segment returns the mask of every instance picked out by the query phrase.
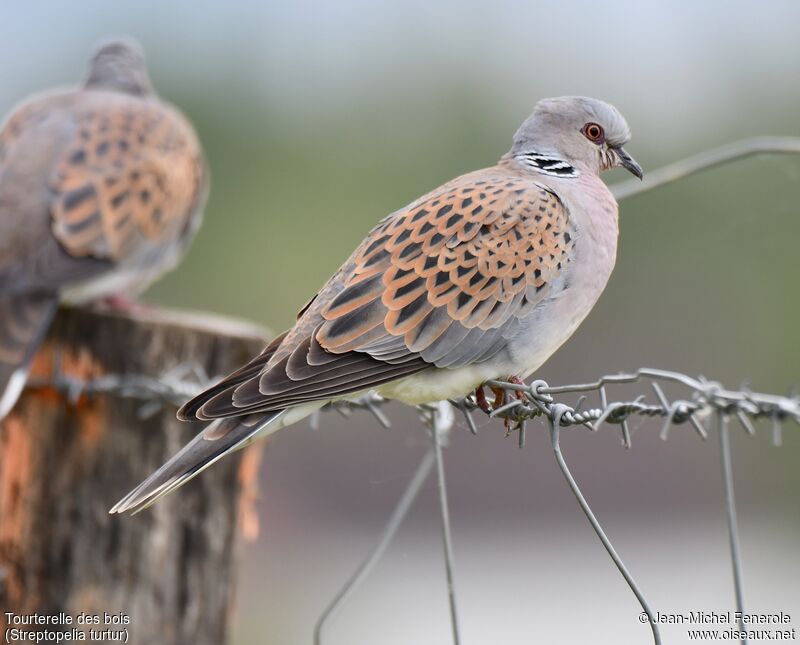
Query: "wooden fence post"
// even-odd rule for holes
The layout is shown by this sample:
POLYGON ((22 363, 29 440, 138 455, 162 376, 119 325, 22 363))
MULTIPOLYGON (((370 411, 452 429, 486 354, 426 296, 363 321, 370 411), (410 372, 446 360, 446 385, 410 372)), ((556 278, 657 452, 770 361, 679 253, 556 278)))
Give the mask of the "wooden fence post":
MULTIPOLYGON (((139 417, 145 402, 110 393, 81 396, 71 403, 64 393, 43 385, 26 390, 12 414, 0 426, 0 617, 4 637, 6 629, 82 631, 89 642, 88 630, 128 630, 127 643, 155 645, 222 645, 226 640, 235 571, 238 526, 242 519, 242 502, 252 501, 256 453, 243 452, 224 460, 172 496, 136 516, 108 516, 108 508, 192 437, 203 426, 176 421, 174 405, 167 405, 146 420, 139 417), (47 627, 9 624, 8 611, 20 616, 65 614, 73 618, 71 624, 47 627), (95 623, 79 624, 82 613, 95 623)), ((226 374, 263 348, 263 331, 233 321, 201 315, 140 311, 131 315, 62 308, 35 362, 31 379, 48 379, 55 363, 62 374, 84 380, 113 374, 158 377, 178 364, 195 363, 212 375, 226 374)))

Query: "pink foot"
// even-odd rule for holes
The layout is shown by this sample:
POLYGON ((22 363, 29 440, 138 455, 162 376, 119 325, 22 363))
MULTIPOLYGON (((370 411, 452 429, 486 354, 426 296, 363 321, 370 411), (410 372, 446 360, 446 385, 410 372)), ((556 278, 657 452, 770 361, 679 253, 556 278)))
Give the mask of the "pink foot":
POLYGON ((101 308, 119 312, 136 314, 137 313, 148 313, 152 312, 157 308, 152 305, 140 302, 125 294, 115 294, 102 298, 98 303, 101 308))

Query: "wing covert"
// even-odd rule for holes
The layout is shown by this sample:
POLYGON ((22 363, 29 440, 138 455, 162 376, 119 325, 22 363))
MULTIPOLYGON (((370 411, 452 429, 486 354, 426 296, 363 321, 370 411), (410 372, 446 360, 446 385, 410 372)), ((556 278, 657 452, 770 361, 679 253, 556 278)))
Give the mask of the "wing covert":
POLYGON ((525 177, 486 171, 460 178, 380 223, 351 258, 352 269, 348 281, 321 313, 326 322, 316 336, 323 347, 332 352, 361 351, 380 358, 405 352, 416 353, 437 366, 456 366, 483 356, 484 352, 459 350, 461 357, 449 361, 447 354, 463 342, 499 346, 498 340, 550 292, 552 284, 560 280, 576 237, 566 208, 554 193, 525 177))
POLYGON ((522 320, 563 278, 563 271, 576 237, 565 205, 548 189, 501 168, 465 175, 383 220, 318 294, 303 309, 295 325, 272 350, 257 376, 250 371, 244 383, 239 372, 183 408, 183 417, 205 419, 277 410, 311 401, 329 399, 370 388, 433 367, 457 367, 490 359, 502 351, 522 320))
POLYGON ((145 247, 157 246, 180 238, 204 189, 204 168, 198 143, 188 123, 172 109, 153 100, 122 97, 116 99, 116 105, 102 110, 80 109, 75 116, 75 131, 72 141, 56 165, 50 183, 53 197, 51 204, 52 228, 54 235, 70 255, 119 261, 145 247))

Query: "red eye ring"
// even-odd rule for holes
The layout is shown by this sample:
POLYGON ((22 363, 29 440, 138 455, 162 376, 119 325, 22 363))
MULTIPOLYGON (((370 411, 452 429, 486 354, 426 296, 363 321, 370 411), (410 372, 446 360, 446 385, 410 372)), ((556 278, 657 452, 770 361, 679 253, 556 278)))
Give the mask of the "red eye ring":
POLYGON ((598 144, 603 144, 605 137, 604 129, 598 123, 590 122, 583 127, 582 132, 591 142, 598 144))

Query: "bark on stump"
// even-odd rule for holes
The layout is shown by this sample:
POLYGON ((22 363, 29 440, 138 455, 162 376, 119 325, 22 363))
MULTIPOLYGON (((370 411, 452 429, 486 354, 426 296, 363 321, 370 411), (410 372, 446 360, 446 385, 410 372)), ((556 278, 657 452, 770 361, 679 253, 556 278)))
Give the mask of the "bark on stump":
MULTIPOLYGON (((202 425, 177 422, 172 404, 143 421, 139 416, 144 402, 111 394, 86 395, 71 403, 63 393, 46 386, 27 389, 12 414, 0 426, 0 611, 5 635, 6 612, 98 616, 101 624, 90 627, 105 629, 105 615, 129 616, 129 644, 220 645, 225 642, 231 605, 238 529, 252 495, 258 452, 245 451, 225 459, 175 493, 136 516, 108 516, 107 509, 200 430, 202 425)), ((32 379, 51 375, 55 357, 62 373, 84 380, 110 374, 160 376, 175 365, 195 361, 211 375, 226 374, 264 347, 262 330, 217 318, 159 312, 124 315, 63 308, 34 364, 32 379)), ((72 623, 66 630, 89 627, 72 623)), ((253 517, 244 517, 251 532, 253 517)))

